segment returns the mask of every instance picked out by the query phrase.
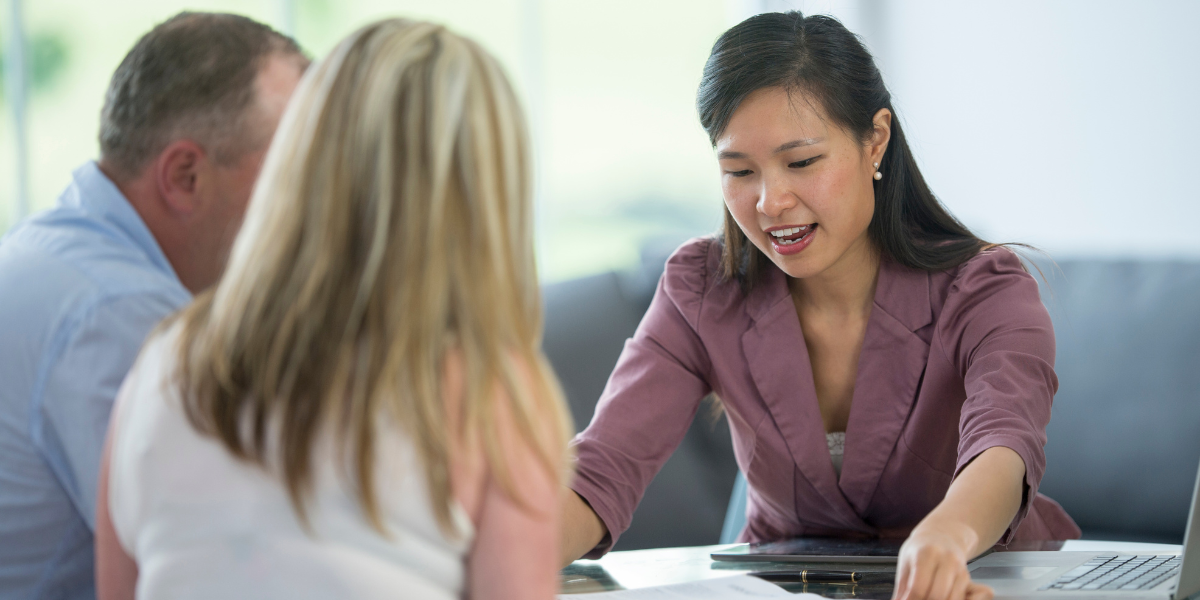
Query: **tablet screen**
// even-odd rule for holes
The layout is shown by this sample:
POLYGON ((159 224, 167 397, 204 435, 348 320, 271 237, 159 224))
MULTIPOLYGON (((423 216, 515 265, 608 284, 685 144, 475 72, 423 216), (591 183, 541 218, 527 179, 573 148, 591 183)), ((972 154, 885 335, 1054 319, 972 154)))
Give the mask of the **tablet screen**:
POLYGON ((896 562, 903 539, 863 540, 832 538, 798 538, 784 541, 748 544, 712 554, 713 560, 758 561, 817 562, 896 562))

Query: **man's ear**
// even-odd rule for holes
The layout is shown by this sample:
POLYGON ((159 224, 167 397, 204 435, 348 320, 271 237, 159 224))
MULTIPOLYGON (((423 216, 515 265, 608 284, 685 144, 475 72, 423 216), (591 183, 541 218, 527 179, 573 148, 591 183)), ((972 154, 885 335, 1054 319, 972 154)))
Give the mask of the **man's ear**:
POLYGON ((207 159, 204 149, 192 140, 182 139, 171 142, 158 156, 154 163, 155 177, 159 193, 166 205, 167 209, 176 214, 186 216, 192 214, 198 207, 198 179, 207 159))

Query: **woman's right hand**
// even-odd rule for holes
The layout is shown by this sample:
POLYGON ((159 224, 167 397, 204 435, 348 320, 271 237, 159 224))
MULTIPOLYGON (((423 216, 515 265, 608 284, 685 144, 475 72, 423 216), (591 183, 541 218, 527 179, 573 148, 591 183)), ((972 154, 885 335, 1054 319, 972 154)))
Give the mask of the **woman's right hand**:
POLYGON ((606 527, 589 505, 573 490, 567 489, 562 495, 562 525, 560 537, 560 565, 565 567, 592 550, 608 533, 606 527))
POLYGON ((972 581, 967 565, 974 544, 969 540, 974 534, 961 525, 926 519, 912 533, 902 546, 899 555, 893 600, 992 600, 994 593, 990 587, 972 581))

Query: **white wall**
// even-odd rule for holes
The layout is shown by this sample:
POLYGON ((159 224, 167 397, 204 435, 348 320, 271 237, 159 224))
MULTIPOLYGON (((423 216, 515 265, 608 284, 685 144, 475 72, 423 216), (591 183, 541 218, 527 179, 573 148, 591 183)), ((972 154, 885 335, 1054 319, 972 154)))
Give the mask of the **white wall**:
POLYGON ((823 2, 788 0, 731 0, 731 16, 754 9, 777 10, 793 6, 809 12, 832 13, 865 38, 877 57, 918 160, 935 193, 960 218, 988 240, 1030 242, 1058 257, 1087 255, 1200 257, 1200 195, 1195 177, 1200 173, 1200 119, 1195 102, 1200 96, 1200 2, 1159 0, 977 0, 970 2, 923 0, 831 0, 823 2))

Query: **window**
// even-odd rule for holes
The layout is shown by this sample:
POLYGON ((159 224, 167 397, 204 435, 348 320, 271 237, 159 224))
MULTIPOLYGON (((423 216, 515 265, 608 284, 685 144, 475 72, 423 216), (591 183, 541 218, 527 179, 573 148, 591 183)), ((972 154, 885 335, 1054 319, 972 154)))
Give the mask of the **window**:
MULTIPOLYGON (((31 74, 26 122, 30 209, 36 211, 52 206, 76 166, 96 157, 99 113, 109 77, 133 43, 154 25, 183 9, 238 12, 294 34, 304 49, 318 59, 353 29, 381 17, 404 16, 438 21, 477 40, 500 58, 523 99, 535 140, 538 180, 538 246, 543 281, 553 281, 634 264, 644 243, 655 240, 668 245, 717 229, 721 218, 717 168, 694 110, 694 94, 711 45, 728 24, 727 0, 613 0, 597 3, 544 0, 444 0, 434 3, 416 0, 114 0, 98 3, 69 0, 24 0, 24 27, 31 74)), ((0 231, 8 230, 16 207, 16 144, 7 94, 0 140, 0 231)))

